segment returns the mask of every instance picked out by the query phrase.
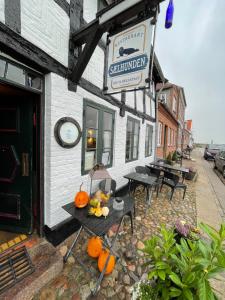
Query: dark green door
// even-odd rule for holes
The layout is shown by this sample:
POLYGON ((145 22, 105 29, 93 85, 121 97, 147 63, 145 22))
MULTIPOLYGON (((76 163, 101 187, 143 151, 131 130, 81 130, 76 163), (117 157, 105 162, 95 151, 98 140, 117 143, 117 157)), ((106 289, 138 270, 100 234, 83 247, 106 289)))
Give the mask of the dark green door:
POLYGON ((32 166, 33 124, 33 107, 32 100, 27 98, 11 97, 0 95, 0 230, 25 233, 31 233, 33 226, 32 203, 32 166))

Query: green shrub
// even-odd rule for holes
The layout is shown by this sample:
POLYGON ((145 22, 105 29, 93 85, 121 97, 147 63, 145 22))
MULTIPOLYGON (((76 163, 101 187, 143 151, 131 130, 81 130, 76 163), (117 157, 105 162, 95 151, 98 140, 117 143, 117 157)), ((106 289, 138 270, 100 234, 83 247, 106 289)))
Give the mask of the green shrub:
POLYGON ((172 164, 172 156, 170 151, 168 155, 167 154, 166 160, 168 164, 172 164))
POLYGON ((174 229, 168 229, 164 226, 161 227, 160 236, 155 235, 150 239, 145 242, 145 247, 143 251, 146 256, 147 262, 145 266, 149 267, 148 274, 148 280, 154 279, 154 295, 152 295, 152 288, 148 298, 146 294, 149 289, 144 287, 147 283, 141 285, 140 293, 144 290, 144 298, 141 294, 138 299, 157 299, 167 300, 171 299, 186 300, 209 300, 218 299, 213 289, 210 284, 210 279, 215 278, 217 274, 225 271, 225 223, 221 225, 219 232, 210 226, 202 223, 200 227, 206 234, 209 239, 200 239, 196 241, 189 240, 188 238, 181 238, 179 243, 176 243, 174 229))
POLYGON ((174 150, 172 157, 172 161, 175 161, 176 162, 178 158, 177 156, 177 152, 175 151, 174 150))

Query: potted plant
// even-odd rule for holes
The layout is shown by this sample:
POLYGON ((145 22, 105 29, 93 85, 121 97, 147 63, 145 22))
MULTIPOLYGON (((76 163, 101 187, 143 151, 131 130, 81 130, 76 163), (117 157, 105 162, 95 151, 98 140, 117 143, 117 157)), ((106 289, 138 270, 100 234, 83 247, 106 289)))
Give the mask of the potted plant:
POLYGON ((219 232, 211 226, 201 223, 200 227, 207 236, 207 239, 192 240, 187 237, 183 238, 177 243, 175 238, 177 234, 173 228, 168 229, 163 225, 161 228, 160 235, 155 235, 150 239, 145 242, 145 247, 143 251, 147 260, 145 265, 148 269, 148 281, 144 282, 139 282, 134 289, 133 299, 146 300, 167 300, 171 299, 186 300, 203 300, 218 299, 210 283, 210 279, 215 278, 217 274, 225 271, 225 223, 221 225, 219 232))
POLYGON ((173 164, 172 160, 172 156, 170 151, 166 158, 166 160, 167 164, 172 165, 173 164))
POLYGON ((195 169, 192 167, 190 167, 189 170, 189 172, 185 174, 185 179, 189 180, 193 180, 194 179, 197 172, 196 169, 195 169))
POLYGON ((172 157, 172 161, 177 162, 178 156, 177 155, 177 151, 174 151, 172 157))

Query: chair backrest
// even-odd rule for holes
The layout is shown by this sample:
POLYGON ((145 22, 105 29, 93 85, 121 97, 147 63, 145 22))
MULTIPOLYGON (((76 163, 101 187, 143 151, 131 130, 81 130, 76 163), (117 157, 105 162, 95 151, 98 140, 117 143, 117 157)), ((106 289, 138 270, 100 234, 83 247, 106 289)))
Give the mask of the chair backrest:
POLYGON ((135 169, 137 173, 142 174, 148 174, 149 173, 146 167, 142 166, 136 166, 135 169))
POLYGON ((150 175, 156 176, 158 179, 160 177, 161 171, 160 169, 154 167, 148 166, 146 166, 149 171, 150 171, 150 175))
POLYGON ((170 179, 170 180, 174 181, 175 186, 179 181, 180 177, 179 179, 179 176, 173 173, 166 171, 164 171, 164 178, 170 179))
POLYGON ((117 185, 115 180, 113 179, 107 179, 102 180, 99 184, 99 188, 103 191, 106 192, 108 192, 108 190, 106 191, 106 189, 105 189, 107 185, 107 189, 108 187, 110 191, 111 190, 113 194, 112 194, 114 197, 116 190, 116 185, 117 185), (111 182, 111 186, 108 186, 108 184, 110 184, 111 182))

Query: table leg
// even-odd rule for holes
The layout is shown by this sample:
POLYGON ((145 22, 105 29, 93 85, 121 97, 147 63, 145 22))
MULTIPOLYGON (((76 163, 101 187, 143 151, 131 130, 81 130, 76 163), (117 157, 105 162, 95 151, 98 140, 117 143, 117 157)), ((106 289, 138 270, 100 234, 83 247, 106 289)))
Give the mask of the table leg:
POLYGON ((151 187, 147 189, 148 193, 147 191, 147 199, 148 205, 149 207, 151 203, 152 193, 152 187, 151 187))
POLYGON ((72 244, 70 248, 67 252, 63 259, 64 263, 66 262, 70 254, 75 246, 78 239, 82 230, 83 230, 83 226, 81 226, 72 244))
POLYGON ((95 287, 93 291, 92 290, 92 294, 95 295, 97 292, 103 278, 109 261, 113 248, 114 245, 116 241, 121 225, 124 219, 124 216, 123 216, 120 222, 116 232, 115 236, 112 241, 111 246, 109 249, 109 254, 106 261, 103 269, 98 279, 95 287))

